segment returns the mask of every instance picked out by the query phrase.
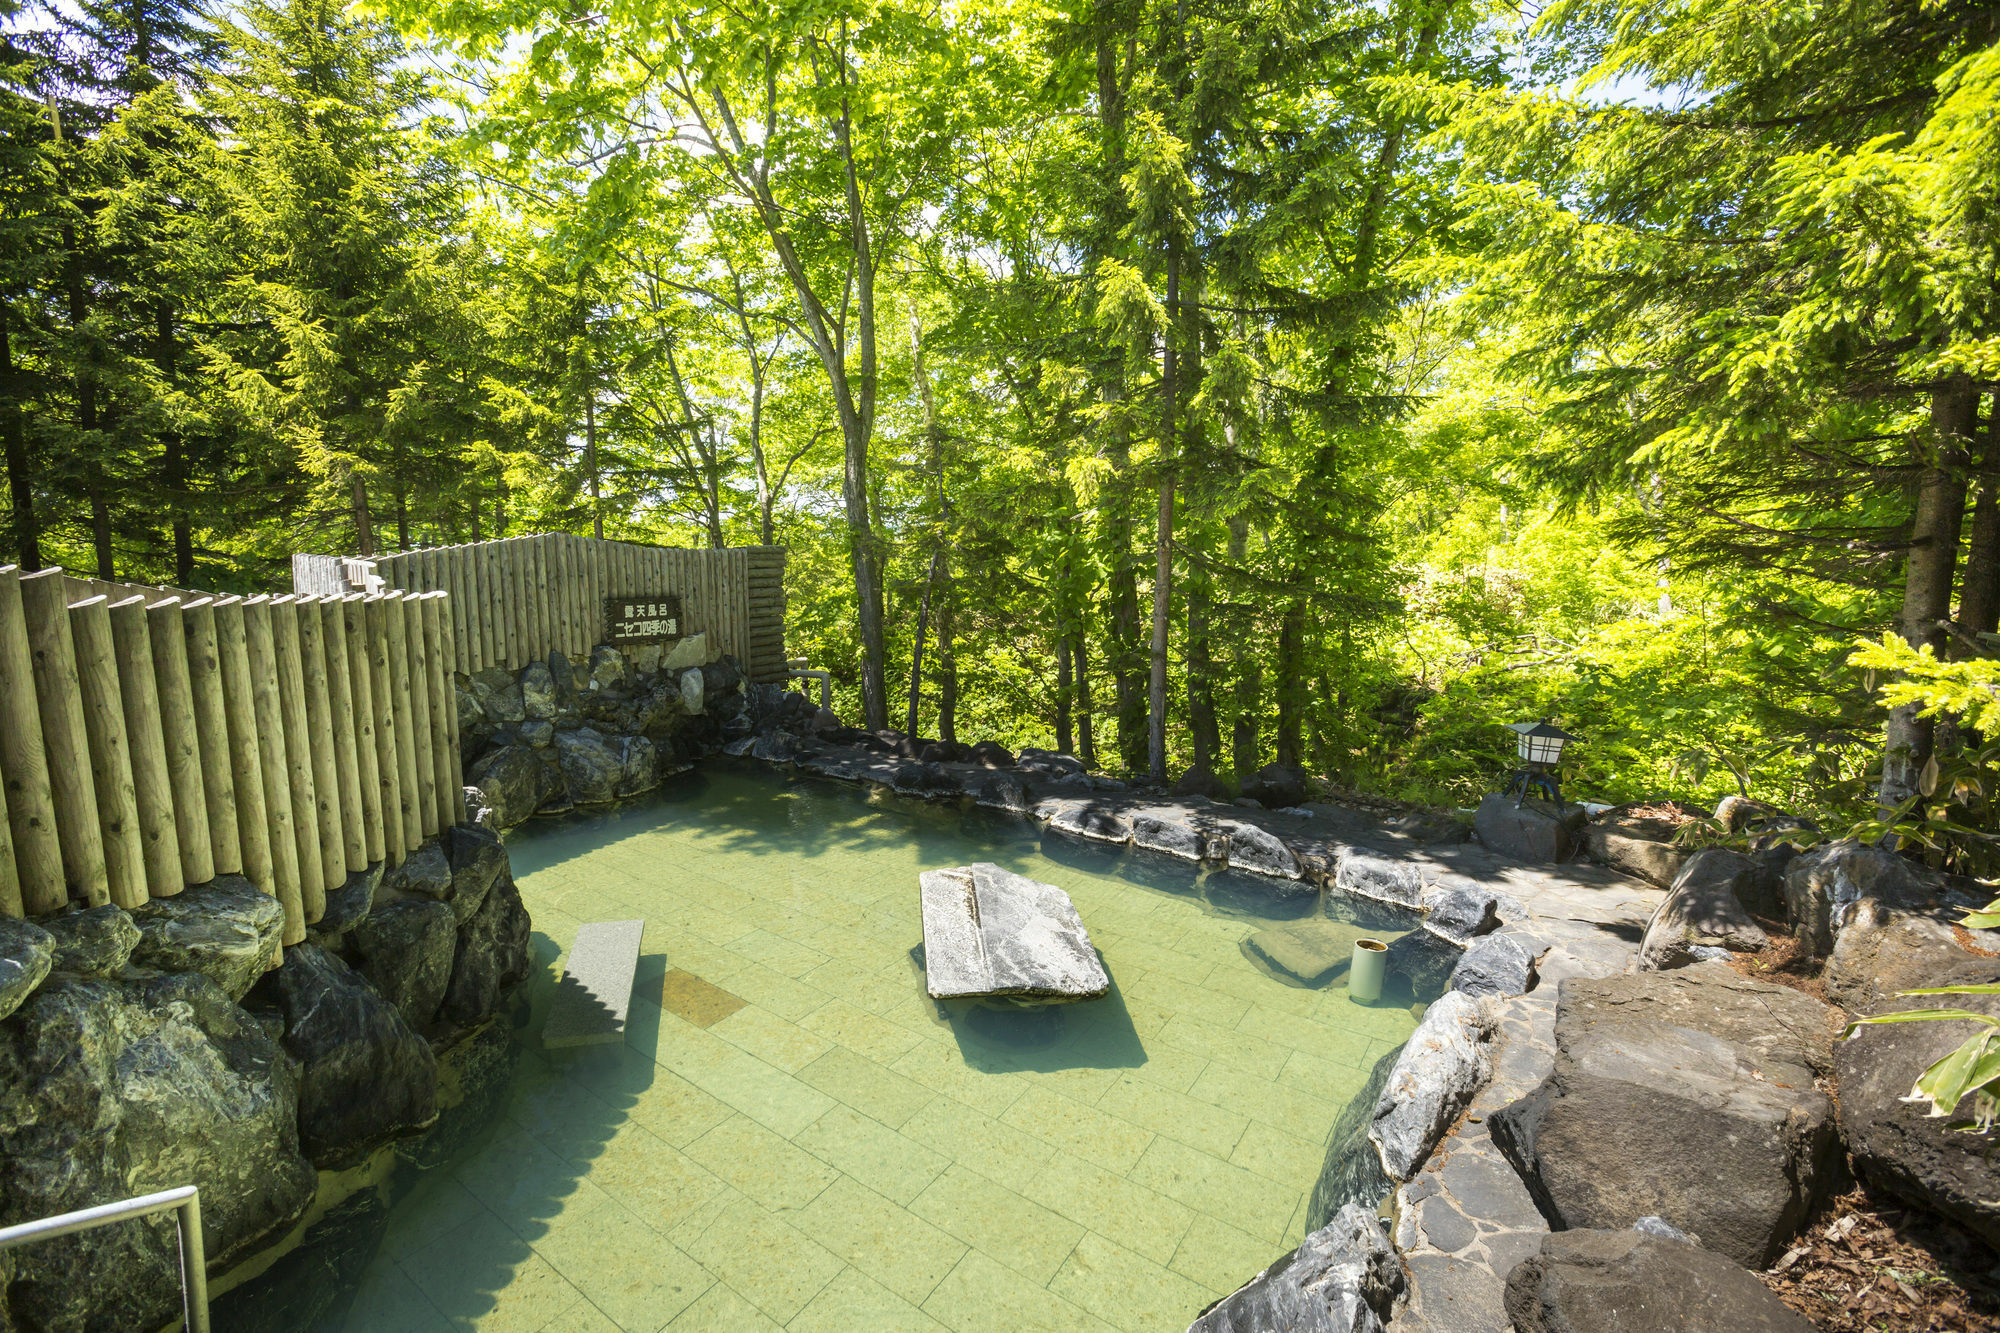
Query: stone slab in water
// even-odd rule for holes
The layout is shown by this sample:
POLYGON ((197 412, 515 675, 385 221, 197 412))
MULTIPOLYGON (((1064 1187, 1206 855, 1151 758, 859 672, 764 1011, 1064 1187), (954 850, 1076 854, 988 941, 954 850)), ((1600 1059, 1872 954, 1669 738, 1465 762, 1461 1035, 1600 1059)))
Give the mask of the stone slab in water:
POLYGON ((1110 980, 1069 897, 1059 888, 1009 872, 989 862, 923 872, 920 880, 928 993, 934 998, 994 996, 1062 1002, 1093 998, 1107 994, 1110 980))
POLYGON ((552 1048, 622 1041, 631 996, 644 920, 587 923, 580 926, 543 1030, 543 1046, 552 1048))

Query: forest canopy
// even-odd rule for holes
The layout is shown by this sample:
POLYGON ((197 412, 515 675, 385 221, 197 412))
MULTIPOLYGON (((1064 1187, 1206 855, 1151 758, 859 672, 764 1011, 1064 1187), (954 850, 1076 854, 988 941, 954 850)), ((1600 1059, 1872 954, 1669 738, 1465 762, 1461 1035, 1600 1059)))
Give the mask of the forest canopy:
POLYGON ((1960 822, 1986 828, 1995 769, 1977 729, 2000 601, 2000 4, 1945 0, 1790 4, 1568 0, 1537 10, 1424 0, 1149 0, 596 5, 565 0, 116 0, 0 5, 0 410, 6 559, 128 581, 233 590, 284 586, 294 550, 365 554, 558 529, 674 545, 788 547, 788 650, 833 673, 837 711, 857 726, 1069 749, 1100 770, 1224 791, 1275 759, 1352 788, 1453 806, 1473 802, 1511 767, 1510 722, 1550 716, 1578 735, 1568 788, 1604 801, 1745 794, 1843 823, 1945 791, 1960 822), (1957 662, 1955 706, 1893 684, 1957 662))

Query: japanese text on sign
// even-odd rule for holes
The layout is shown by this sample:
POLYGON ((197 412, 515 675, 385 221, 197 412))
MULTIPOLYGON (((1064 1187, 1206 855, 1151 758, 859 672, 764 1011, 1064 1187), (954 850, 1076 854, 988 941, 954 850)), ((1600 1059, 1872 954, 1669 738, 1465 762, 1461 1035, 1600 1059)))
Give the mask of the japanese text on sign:
POLYGON ((605 620, 608 642, 623 643, 677 639, 683 635, 681 599, 676 594, 649 594, 642 596, 607 597, 605 604, 605 620))

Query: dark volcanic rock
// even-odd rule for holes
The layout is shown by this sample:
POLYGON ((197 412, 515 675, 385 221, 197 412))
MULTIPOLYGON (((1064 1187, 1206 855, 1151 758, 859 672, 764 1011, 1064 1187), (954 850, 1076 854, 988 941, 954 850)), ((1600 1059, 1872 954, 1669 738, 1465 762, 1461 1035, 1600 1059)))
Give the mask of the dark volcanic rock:
POLYGON ((49 974, 54 953, 54 941, 46 931, 22 918, 0 917, 0 1021, 9 1016, 29 997, 49 974))
POLYGON ((1687 1242, 1629 1230, 1560 1230, 1545 1237, 1540 1254, 1522 1261, 1507 1278, 1505 1308, 1518 1333, 1811 1333, 1814 1326, 1791 1310, 1752 1273, 1722 1256, 1687 1242))
POLYGON ((171 897, 154 899, 134 910, 133 918, 142 935, 132 960, 144 966, 170 972, 197 972, 212 978, 232 1000, 241 999, 271 964, 280 945, 285 919, 283 905, 239 875, 225 875, 171 897))
MULTIPOLYGON (((2000 1153, 1995 1131, 1969 1128, 1970 1098, 1950 1118, 1929 1116, 1929 1104, 1903 1101, 1922 1072, 1980 1029, 1975 1023, 1964 1021, 1900 1023, 1859 1028, 1853 1038, 1839 1043, 1834 1052, 1840 1092, 1839 1124, 1858 1171, 1870 1181, 1920 1206, 1956 1220, 1994 1246, 2000 1247, 2000 1153)), ((2000 1017, 2000 998, 1983 994, 1895 999, 1877 1013, 1944 1005, 2000 1017)), ((1970 971, 1933 980, 1929 985, 1971 981, 1970 971)), ((1993 959, 1981 971, 1991 979, 1993 959)))
POLYGON ((1180 775, 1168 788, 1168 795, 1180 797, 1197 796, 1219 801, 1226 800, 1228 796, 1227 786, 1213 773, 1191 767, 1180 775))
POLYGON ((303 1148, 317 1165, 337 1168, 354 1164, 384 1142, 430 1123, 436 1114, 437 1071, 430 1045, 410 1027, 396 1007, 336 957, 310 942, 288 947, 283 964, 272 976, 273 994, 286 1020, 284 1045, 300 1063, 299 1128, 303 1148))
POLYGON ((1304 772, 1295 766, 1272 762, 1260 768, 1242 787, 1242 794, 1261 803, 1268 808, 1297 806, 1308 798, 1308 780, 1304 772))
POLYGON ((492 824, 497 829, 509 828, 525 820, 539 808, 547 795, 547 773, 541 760, 532 748, 520 745, 507 745, 488 752, 476 761, 469 776, 469 783, 480 791, 480 804, 490 809, 492 824))
POLYGON ((1449 982, 1451 989, 1473 995, 1513 996, 1526 993, 1534 985, 1536 951, 1527 938, 1512 932, 1502 932, 1477 939, 1469 946, 1452 971, 1449 982))
POLYGON ((589 726, 558 734, 554 748, 571 798, 577 804, 605 803, 615 799, 626 774, 625 755, 615 741, 589 726))
POLYGON ((459 824, 449 831, 446 840, 453 881, 451 903, 456 921, 462 925, 481 907, 494 883, 509 870, 509 858, 501 838, 490 830, 469 824, 459 824))
POLYGON ((453 873, 440 841, 434 838, 424 841, 416 850, 408 852, 401 864, 388 870, 384 876, 384 888, 393 893, 410 894, 441 901, 449 897, 453 889, 453 873))
POLYGON ((474 1027, 497 1011, 508 990, 526 978, 532 969, 531 921, 510 875, 504 875, 494 884, 479 911, 459 929, 457 950, 440 1015, 442 1020, 461 1028, 474 1027))
POLYGON ((64 911, 42 918, 38 923, 56 941, 51 970, 87 976, 113 976, 123 968, 140 940, 140 933, 127 912, 113 903, 92 908, 64 911))
MULTIPOLYGON (((49 981, 0 1031, 0 1223, 16 1223, 191 1182, 200 1188, 206 1257, 218 1273, 292 1227, 314 1198, 316 1175, 299 1150, 297 1075, 274 1041, 210 979, 184 973, 124 982, 66 976, 49 981)), ((158 1328, 180 1313, 178 1250, 171 1216, 110 1226, 17 1249, 7 1303, 23 1327, 101 1330, 158 1328)))
POLYGON ((1303 1242, 1243 1287, 1209 1309, 1189 1327, 1188 1333, 1274 1333, 1278 1330, 1296 1330, 1300 1333, 1360 1333, 1381 1329, 1406 1281, 1380 1220, 1368 1209, 1351 1203, 1341 1209, 1326 1226, 1307 1235, 1303 1242))
POLYGON ((1715 950, 1753 953, 1765 947, 1770 939, 1746 911, 1746 901, 1757 902, 1768 873, 1751 858, 1720 848, 1708 848, 1689 858, 1647 925, 1641 949, 1641 967, 1653 970, 1675 968, 1715 956, 1715 950))
POLYGON ((1751 1267, 1773 1260, 1838 1173, 1839 1153, 1832 1100, 1815 1085, 1830 1069, 1837 1012, 1796 990, 1747 980, 1713 961, 1677 970, 1563 981, 1555 1029, 1557 1051, 1553 1073, 1538 1090, 1488 1118, 1495 1139, 1514 1163, 1554 1228, 1621 1228, 1651 1214, 1700 1237, 1705 1245, 1751 1267))
POLYGON ((1013 766, 1015 759, 1013 753, 997 741, 985 740, 974 744, 970 749, 969 755, 970 761, 987 768, 1008 768, 1013 766))
POLYGON ((1482 799, 1473 824, 1478 838, 1489 850, 1532 864, 1552 864, 1568 859, 1574 847, 1571 807, 1557 808, 1536 799, 1517 804, 1514 798, 1489 793, 1482 799))
MULTIPOLYGON (((2000 946, 1993 931, 1970 931, 1958 924, 1960 913, 1950 909, 1903 911, 1870 897, 1852 904, 1822 974, 1829 1000, 1857 1016, 1909 1007, 1898 998, 1899 992, 1924 987, 2000 982, 2000 957, 1970 952, 1964 943, 1991 951, 2000 946)), ((1938 997, 1939 1004, 1958 1004, 1957 998, 1938 997)))
POLYGON ((1687 858, 1686 852, 1671 841, 1677 824, 1670 820, 1641 818, 1619 810, 1607 812, 1584 826, 1581 835, 1583 846, 1592 859, 1628 874, 1663 887, 1671 886, 1687 858))
POLYGON ((451 975, 456 943, 456 923, 450 905, 416 898, 380 904, 352 933, 350 944, 359 971, 402 1015, 407 1023, 418 1032, 426 1032, 434 1020, 451 975))
POLYGON ((350 930, 372 910, 374 898, 384 873, 383 863, 375 862, 362 871, 349 873, 342 885, 326 893, 324 909, 320 921, 314 924, 314 929, 324 935, 339 936, 350 930))
POLYGON ((1863 898, 1872 898, 1897 909, 1935 908, 1947 900, 1948 888, 1942 876, 1917 863, 1880 847, 1842 838, 1794 857, 1786 867, 1782 890, 1787 913, 1798 937, 1808 943, 1816 957, 1830 953, 1850 907, 1863 898))

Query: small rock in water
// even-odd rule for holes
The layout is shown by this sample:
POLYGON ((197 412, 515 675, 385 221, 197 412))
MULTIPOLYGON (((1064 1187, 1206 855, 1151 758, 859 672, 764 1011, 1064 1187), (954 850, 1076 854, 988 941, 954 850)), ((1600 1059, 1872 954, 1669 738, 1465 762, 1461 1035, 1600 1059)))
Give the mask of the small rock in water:
POLYGON ((927 990, 934 999, 983 995, 1056 1002, 1095 998, 1109 991, 1109 979, 1068 896, 1059 888, 1017 875, 989 862, 925 872, 920 876, 927 990))

